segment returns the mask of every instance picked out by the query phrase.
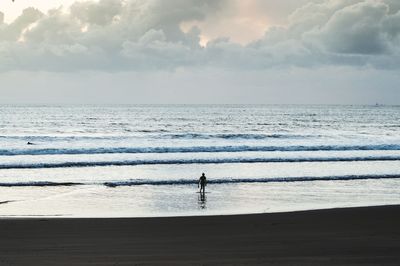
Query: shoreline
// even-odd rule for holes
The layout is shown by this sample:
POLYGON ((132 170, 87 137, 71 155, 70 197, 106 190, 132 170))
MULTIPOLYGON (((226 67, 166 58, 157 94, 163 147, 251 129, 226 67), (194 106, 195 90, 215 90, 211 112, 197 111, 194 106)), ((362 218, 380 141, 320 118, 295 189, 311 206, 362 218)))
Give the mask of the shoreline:
MULTIPOLYGON (((71 220, 77 219, 86 220, 130 220, 151 219, 155 219, 194 218, 202 217, 215 218, 221 217, 232 218, 244 216, 259 216, 285 214, 289 215, 292 214, 304 214, 308 213, 330 211, 337 210, 360 209, 372 208, 391 207, 399 207, 400 209, 400 204, 383 204, 381 205, 372 205, 358 206, 340 207, 318 208, 314 209, 294 210, 288 210, 269 212, 239 213, 213 214, 196 215, 196 214, 183 215, 139 216, 134 216, 130 217, 126 216, 95 216, 91 217, 85 216, 77 216, 61 214, 55 215, 0 215, 0 224, 2 220, 71 220)), ((0 202, 0 204, 6 204, 14 201, 7 201, 5 202, 0 202)))
POLYGON ((400 265, 400 205, 382 206, 342 208, 278 213, 210 216, 114 218, 47 218, 43 217, 33 218, 0 218, 0 265, 7 265, 156 265, 263 265, 267 264, 290 265, 400 265))

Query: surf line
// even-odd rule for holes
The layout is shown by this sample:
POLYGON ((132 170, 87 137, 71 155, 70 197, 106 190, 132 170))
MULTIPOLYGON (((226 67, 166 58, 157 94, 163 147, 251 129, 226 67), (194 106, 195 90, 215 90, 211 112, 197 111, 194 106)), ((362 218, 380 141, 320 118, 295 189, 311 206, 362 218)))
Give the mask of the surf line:
MULTIPOLYGON (((221 178, 208 180, 207 183, 212 184, 227 184, 250 183, 282 183, 301 182, 324 181, 348 181, 357 180, 380 179, 400 179, 400 174, 391 174, 389 175, 358 175, 332 176, 288 177, 260 178, 221 178)), ((192 179, 182 180, 148 180, 142 179, 140 180, 112 181, 108 182, 92 182, 88 183, 78 182, 50 182, 48 181, 32 182, 0 183, 0 187, 46 187, 69 186, 100 185, 108 187, 133 186, 149 185, 153 186, 168 185, 197 185, 197 180, 192 179)))
MULTIPOLYGON (((212 184, 226 184, 249 183, 281 183, 300 182, 323 181, 347 181, 356 180, 379 179, 400 179, 400 174, 395 175, 357 175, 337 176, 315 177, 287 177, 265 178, 247 178, 249 179, 241 178, 235 179, 231 178, 221 179, 208 180, 207 183, 212 184)), ((102 183, 108 187, 130 186, 151 185, 156 186, 159 185, 191 185, 197 184, 197 180, 159 180, 155 181, 149 180, 129 180, 131 181, 108 182, 102 183)))
POLYGON ((375 156, 373 157, 328 157, 326 158, 322 157, 300 158, 252 158, 248 159, 244 158, 230 158, 214 159, 172 160, 144 160, 122 161, 111 161, 77 162, 49 163, 27 164, 8 164, 0 165, 0 169, 30 169, 53 168, 85 167, 106 166, 125 166, 148 165, 169 165, 200 164, 223 164, 256 163, 292 163, 315 162, 343 162, 376 161, 400 161, 400 156, 375 156))

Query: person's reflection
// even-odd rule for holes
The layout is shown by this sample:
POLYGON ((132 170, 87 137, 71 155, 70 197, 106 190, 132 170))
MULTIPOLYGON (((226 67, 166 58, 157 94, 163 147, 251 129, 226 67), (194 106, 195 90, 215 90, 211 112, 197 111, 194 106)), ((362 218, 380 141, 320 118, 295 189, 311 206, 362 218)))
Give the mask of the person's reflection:
POLYGON ((206 209, 206 196, 204 192, 200 193, 199 192, 198 200, 198 204, 200 209, 206 209))

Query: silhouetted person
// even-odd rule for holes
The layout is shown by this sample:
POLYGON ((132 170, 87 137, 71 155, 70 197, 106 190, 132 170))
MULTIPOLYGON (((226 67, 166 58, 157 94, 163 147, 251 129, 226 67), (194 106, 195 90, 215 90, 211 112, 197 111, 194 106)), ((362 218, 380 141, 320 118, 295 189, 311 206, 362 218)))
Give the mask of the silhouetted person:
POLYGON ((207 182, 206 177, 204 173, 203 172, 200 178, 198 183, 198 187, 200 187, 200 194, 201 192, 205 193, 205 187, 207 182))

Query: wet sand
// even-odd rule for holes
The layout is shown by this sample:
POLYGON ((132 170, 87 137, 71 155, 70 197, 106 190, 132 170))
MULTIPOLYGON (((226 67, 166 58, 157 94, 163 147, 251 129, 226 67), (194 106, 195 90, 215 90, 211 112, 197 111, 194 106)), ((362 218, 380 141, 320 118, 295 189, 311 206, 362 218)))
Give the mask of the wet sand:
POLYGON ((268 264, 283 265, 400 265, 400 205, 379 207, 351 208, 286 213, 225 216, 162 218, 92 219, 59 218, 45 219, 0 219, 0 265, 164 265, 264 265, 268 264))

